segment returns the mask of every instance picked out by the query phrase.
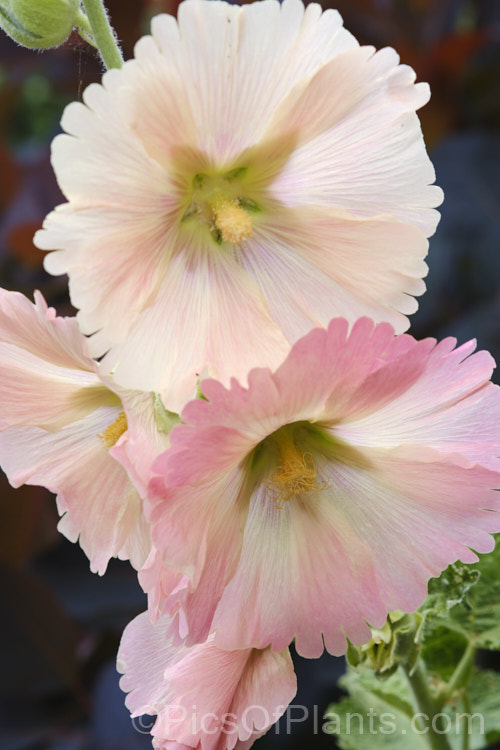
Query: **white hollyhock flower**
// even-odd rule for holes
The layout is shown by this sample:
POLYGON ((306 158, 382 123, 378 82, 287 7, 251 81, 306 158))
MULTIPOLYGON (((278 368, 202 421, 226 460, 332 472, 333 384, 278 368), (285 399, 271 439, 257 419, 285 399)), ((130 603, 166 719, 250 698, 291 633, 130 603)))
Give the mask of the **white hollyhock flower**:
POLYGON ((177 20, 165 14, 152 19, 152 34, 138 41, 134 58, 86 89, 83 103, 70 103, 61 121, 65 132, 53 141, 53 165, 68 202, 49 215, 35 241, 40 248, 55 251, 46 258, 46 269, 53 274, 69 273, 71 295, 82 331, 91 337, 92 352, 124 387, 160 391, 168 408, 177 411, 193 394, 198 376, 203 370, 227 383, 232 376, 242 379, 253 366, 277 366, 292 344, 312 327, 341 314, 352 321, 363 315, 392 323, 399 333, 409 326, 406 316, 418 307, 413 297, 424 292, 426 238, 435 230, 442 195, 426 152, 415 111, 429 100, 428 85, 414 83, 414 70, 400 64, 395 50, 359 46, 336 12, 293 0, 269 0, 239 7, 222 2, 189 0, 180 6, 177 20))

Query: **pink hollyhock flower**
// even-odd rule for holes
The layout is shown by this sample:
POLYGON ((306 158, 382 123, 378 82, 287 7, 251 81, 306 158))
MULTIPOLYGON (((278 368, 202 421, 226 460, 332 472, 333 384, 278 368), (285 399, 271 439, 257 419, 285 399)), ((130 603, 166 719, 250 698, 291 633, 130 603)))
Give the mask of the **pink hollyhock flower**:
POLYGON ((173 646, 166 636, 169 623, 168 618, 163 618, 153 625, 146 612, 134 619, 124 631, 118 655, 118 670, 124 674, 120 682, 121 689, 129 693, 125 703, 134 717, 149 714, 158 715, 152 731, 154 747, 163 750, 186 747, 201 750, 247 750, 282 714, 296 693, 296 679, 288 648, 278 653, 269 650, 244 649, 236 651, 225 651, 215 647, 213 634, 203 643, 190 648, 173 646))
POLYGON ((39 248, 56 251, 46 257, 46 269, 53 274, 69 273, 71 296, 82 331, 90 336, 91 351, 123 387, 161 392, 168 408, 177 412, 195 392, 198 375, 206 370, 227 385, 231 376, 243 379, 252 366, 277 366, 296 339, 339 314, 353 321, 361 315, 388 321, 400 332, 409 326, 406 316, 418 308, 414 298, 425 290, 427 239, 435 228, 442 196, 424 146, 416 111, 430 98, 427 84, 416 84, 413 69, 400 65, 395 50, 361 47, 343 26, 339 13, 295 0, 268 0, 239 7, 223 2, 188 1, 179 6, 178 21, 165 14, 152 19, 152 35, 138 41, 134 59, 104 75, 102 85, 92 84, 83 94, 84 103, 70 103, 61 122, 66 133, 55 138, 52 158, 58 181, 68 201, 49 215, 35 240, 39 248))
POLYGON ((90 560, 92 571, 103 573, 110 557, 129 558, 135 567, 142 566, 151 548, 149 529, 142 512, 142 501, 129 476, 135 479, 139 490, 143 490, 152 461, 168 444, 168 437, 156 428, 152 394, 112 389, 100 377, 96 363, 88 355, 86 338, 80 333, 75 319, 57 317, 53 308, 48 308, 41 294, 36 291, 34 304, 21 294, 0 289, 0 455, 0 463, 14 487, 26 484, 42 485, 58 495, 57 502, 60 515, 59 530, 73 542, 78 541, 90 560), (115 458, 127 465, 128 473, 115 458))
POLYGON ((297 343, 277 372, 257 368, 248 375, 248 389, 233 380, 229 390, 214 380, 203 381, 201 388, 208 401, 200 399, 188 403, 181 416, 184 423, 173 428, 170 448, 152 466, 160 475, 150 483, 152 536, 159 553, 142 579, 152 596, 153 608, 167 610, 189 629, 187 644, 205 640, 208 632, 215 632, 215 644, 230 649, 269 646, 281 651, 295 638, 297 651, 305 657, 317 657, 325 647, 335 655, 346 651, 346 636, 356 645, 371 639, 367 623, 382 628, 389 610, 413 611, 425 600, 428 580, 454 561, 472 562, 495 546, 491 533, 500 530, 500 431, 500 389, 489 381, 494 362, 488 352, 473 353, 474 341, 454 349, 454 339, 417 341, 409 335, 395 336, 391 325, 359 319, 350 331, 346 319, 334 319, 327 329, 315 329, 297 343), (184 573, 184 580, 173 579, 170 566, 184 573))

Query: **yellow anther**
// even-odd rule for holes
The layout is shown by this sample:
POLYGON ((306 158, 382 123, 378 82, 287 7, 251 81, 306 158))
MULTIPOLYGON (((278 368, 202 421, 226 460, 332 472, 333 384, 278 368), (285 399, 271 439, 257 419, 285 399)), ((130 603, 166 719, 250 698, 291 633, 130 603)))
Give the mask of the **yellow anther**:
POLYGON ((240 206, 236 200, 232 200, 225 197, 219 197, 213 202, 212 207, 215 227, 220 231, 221 236, 224 241, 237 244, 248 238, 252 235, 252 221, 250 216, 245 209, 240 206))
POLYGON ((310 492, 312 490, 324 490, 329 486, 328 481, 319 479, 316 465, 313 455, 309 452, 301 452, 292 440, 279 440, 280 456, 278 465, 274 470, 266 483, 272 497, 276 508, 282 509, 285 503, 294 496, 310 492))
POLYGON ((126 416, 123 411, 118 414, 117 419, 106 428, 103 433, 98 435, 108 449, 112 448, 123 434, 125 433, 128 428, 126 416))

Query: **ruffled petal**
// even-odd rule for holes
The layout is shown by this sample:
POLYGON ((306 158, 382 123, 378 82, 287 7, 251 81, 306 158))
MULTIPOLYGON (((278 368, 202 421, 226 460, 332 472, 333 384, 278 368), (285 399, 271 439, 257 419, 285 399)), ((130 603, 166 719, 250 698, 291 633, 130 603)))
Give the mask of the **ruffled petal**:
POLYGON ((170 449, 157 460, 148 502, 158 553, 164 564, 179 567, 188 579, 177 582, 174 598, 170 601, 192 643, 213 629, 217 643, 225 648, 284 648, 294 638, 301 654, 316 657, 324 646, 335 655, 345 652, 347 638, 359 645, 371 637, 366 623, 379 628, 390 610, 412 611, 424 600, 428 581, 453 561, 474 562, 475 552, 488 552, 494 543, 491 534, 500 529, 500 479, 496 427, 500 390, 488 382, 492 361, 485 353, 470 356, 474 344, 455 349, 453 340, 418 342, 409 335, 395 336, 392 326, 362 318, 350 328, 345 318, 332 321, 327 329, 315 329, 294 345, 289 356, 274 374, 262 368, 250 372, 247 389, 233 381, 229 389, 213 380, 201 381, 206 401, 199 399, 185 406, 182 423, 172 431, 170 449), (308 480, 313 466, 313 484, 302 483, 301 451, 308 480), (467 430, 466 422, 479 425, 477 441, 467 430), (277 503, 276 481, 283 482, 284 492, 277 503))
POLYGON ((295 120, 304 127, 303 138, 272 186, 273 194, 287 205, 340 206, 357 215, 364 216, 390 214, 402 221, 416 225, 428 236, 434 232, 439 216, 433 208, 443 201, 442 191, 434 185, 435 173, 426 152, 418 120, 415 111, 429 99, 427 84, 414 85, 415 73, 407 66, 398 66, 399 59, 394 50, 386 48, 371 56, 372 48, 361 48, 331 62, 310 81, 309 88, 304 84, 282 104, 276 122, 285 138, 295 120), (328 101, 319 118, 314 117, 314 103, 328 101), (339 95, 332 99, 329 95, 335 78, 339 95), (346 91, 342 97, 339 93, 345 85, 346 91))
POLYGON ((70 296, 74 305, 80 309, 77 318, 82 331, 88 335, 104 330, 89 340, 92 356, 102 356, 112 343, 125 337, 136 318, 157 294, 171 251, 171 239, 165 219, 172 210, 166 202, 154 199, 147 210, 140 207, 92 207, 75 210, 68 204, 59 207, 46 218, 44 226, 35 236, 36 245, 43 249, 62 248, 45 257, 45 268, 52 274, 69 273, 70 296), (119 304, 123 298, 128 304, 119 304))
POLYGON ((58 508, 61 515, 59 530, 73 542, 79 541, 90 561, 93 572, 104 573, 109 557, 127 555, 127 544, 142 551, 134 555, 138 564, 142 564, 149 550, 144 549, 144 529, 140 526, 141 501, 125 470, 110 454, 100 436, 117 418, 119 410, 115 407, 99 409, 84 419, 66 426, 56 433, 49 433, 36 427, 23 427, 11 428, 0 433, 0 458, 2 466, 13 486, 31 484, 44 486, 57 495, 58 508), (137 532, 141 539, 134 539, 137 532))
POLYGON ((232 652, 218 649, 214 644, 212 636, 204 643, 189 649, 182 647, 173 648, 171 642, 164 636, 170 622, 165 617, 153 626, 144 612, 128 625, 123 635, 118 656, 118 670, 125 673, 120 683, 123 690, 130 691, 126 702, 134 717, 146 713, 157 714, 157 720, 152 731, 155 747, 169 748, 171 742, 207 750, 230 750, 243 747, 241 743, 250 740, 246 747, 265 732, 280 716, 295 694, 296 682, 292 663, 288 650, 281 652, 242 650, 232 652))
POLYGON ((427 242, 421 232, 414 227, 387 216, 365 219, 351 215, 345 211, 304 206, 275 212, 269 223, 256 227, 255 236, 247 243, 242 259, 245 268, 256 281, 268 301, 270 314, 292 344, 316 325, 326 326, 333 317, 340 315, 352 321, 366 314, 377 322, 382 320, 391 323, 398 333, 407 329, 409 324, 406 315, 415 312, 418 306, 413 296, 424 293, 425 285, 421 278, 427 274, 427 266, 423 259, 427 253, 427 242))
POLYGON ((203 641, 208 637, 215 609, 226 584, 235 571, 240 552, 247 508, 248 489, 246 485, 247 471, 238 467, 232 472, 213 478, 208 487, 204 484, 198 493, 196 485, 183 486, 176 492, 171 491, 169 480, 152 480, 149 493, 156 498, 148 503, 153 540, 161 555, 147 577, 141 574, 141 582, 148 594, 154 610, 178 616, 176 627, 181 631, 184 622, 188 623, 184 636, 188 645, 203 641), (181 581, 174 571, 180 571, 186 576, 181 581), (157 596, 160 589, 164 597, 157 596))
POLYGON ((295 638, 297 652, 306 657, 318 657, 325 646, 329 652, 340 655, 347 649, 346 637, 358 646, 371 638, 367 623, 381 628, 390 610, 414 611, 427 596, 427 581, 458 559, 467 562, 478 561, 470 546, 480 552, 492 551, 494 541, 490 534, 500 529, 500 495, 495 490, 499 483, 499 474, 418 448, 400 453, 368 451, 339 463, 327 458, 316 460, 325 486, 322 490, 293 498, 278 509, 264 484, 252 497, 238 569, 223 594, 213 622, 217 642, 228 648, 255 646, 261 648, 271 643, 278 650, 295 638))
MULTIPOLYGON (((403 354, 395 361, 371 374, 351 397, 353 408, 350 418, 336 429, 338 437, 352 444, 390 447, 395 445, 421 443, 447 453, 459 452, 472 461, 497 470, 500 466, 500 437, 498 431, 500 416, 499 388, 489 381, 495 364, 490 354, 484 351, 474 353, 475 345, 474 340, 456 348, 454 339, 446 339, 436 345, 434 341, 428 340, 432 347, 425 358, 421 356, 421 346, 414 342, 413 351, 403 354)), ((335 398, 332 394, 331 409, 336 412, 335 398)))
POLYGON ((55 308, 49 308, 40 292, 34 291, 34 305, 22 294, 0 288, 0 339, 3 343, 18 347, 56 366, 70 370, 94 372, 94 365, 86 346, 86 340, 82 337, 74 318, 56 316, 55 308))

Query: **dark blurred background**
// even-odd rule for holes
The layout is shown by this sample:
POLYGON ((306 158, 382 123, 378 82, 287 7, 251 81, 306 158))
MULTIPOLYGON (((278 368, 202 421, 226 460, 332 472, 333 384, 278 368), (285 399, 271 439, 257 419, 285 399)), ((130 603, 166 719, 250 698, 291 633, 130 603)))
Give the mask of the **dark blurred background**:
MULTIPOLYGON (((113 561, 103 579, 91 574, 82 551, 58 535, 56 506, 47 491, 27 486, 15 491, 2 479, 2 522, 0 530, 0 747, 5 750, 134 750, 151 747, 146 722, 132 724, 123 703, 114 664, 121 631, 130 619, 145 608, 145 601, 129 564, 113 561)), ((336 4, 323 3, 323 7, 338 7, 347 27, 363 43, 395 47, 403 61, 416 69, 418 80, 431 83, 432 100, 420 113, 425 139, 446 197, 438 230, 430 244, 428 289, 410 329, 416 337, 454 335, 462 342, 472 337, 500 358, 500 0, 338 0, 336 4)), ((99 79, 103 69, 93 50, 75 34, 59 49, 40 53, 24 50, 0 33, 0 283, 30 296, 37 287, 62 314, 72 314, 64 278, 49 277, 42 269, 42 253, 32 246, 32 235, 51 208, 63 201, 49 163, 49 143, 58 130, 63 105, 80 97, 86 85, 99 79)), ((312 707, 316 703, 320 716, 330 701, 339 696, 335 683, 344 666, 342 660, 327 656, 318 661, 296 660, 300 690, 295 703, 310 706, 311 720, 300 722, 301 708, 290 715, 293 731, 288 737, 285 726, 258 742, 258 749, 333 748, 333 740, 322 733, 314 734, 312 707)), ((176 0, 108 0, 111 17, 127 58, 132 55, 134 42, 148 30, 149 18, 160 11, 176 13, 176 0)))

